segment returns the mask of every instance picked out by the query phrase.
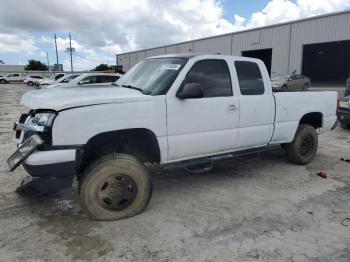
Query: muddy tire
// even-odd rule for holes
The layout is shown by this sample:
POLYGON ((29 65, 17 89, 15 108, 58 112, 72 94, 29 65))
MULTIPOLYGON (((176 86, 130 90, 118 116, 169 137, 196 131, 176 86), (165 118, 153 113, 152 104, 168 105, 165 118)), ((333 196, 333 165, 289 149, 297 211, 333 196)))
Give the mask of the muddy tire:
POLYGON ((286 149, 288 160, 292 162, 297 164, 304 165, 310 162, 314 157, 316 153, 318 145, 318 137, 315 129, 313 126, 305 124, 300 124, 296 132, 294 139, 292 143, 286 144, 286 149))
POLYGON ((143 211, 149 203, 152 193, 152 186, 150 177, 144 166, 135 158, 129 155, 121 154, 112 154, 99 158, 89 166, 82 177, 79 182, 81 207, 88 215, 92 220, 118 220, 136 215, 143 211))

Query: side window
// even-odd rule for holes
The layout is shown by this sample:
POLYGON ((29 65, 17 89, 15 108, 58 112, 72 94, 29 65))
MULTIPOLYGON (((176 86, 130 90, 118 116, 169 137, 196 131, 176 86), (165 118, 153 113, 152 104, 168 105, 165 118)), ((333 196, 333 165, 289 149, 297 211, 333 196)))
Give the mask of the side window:
POLYGON ((97 83, 97 76, 89 76, 81 80, 80 81, 79 83, 84 84, 93 84, 97 83))
POLYGON ((243 61, 235 61, 235 66, 239 83, 240 89, 242 95, 259 95, 264 94, 264 85, 263 80, 259 66, 255 62, 243 61))
POLYGON ((19 74, 13 74, 14 77, 19 77, 19 74))
POLYGON ((108 82, 114 82, 118 80, 119 78, 119 76, 117 76, 111 75, 113 76, 108 76, 109 80, 108 82))
POLYGON ((227 64, 224 60, 212 59, 214 60, 203 60, 195 63, 187 74, 183 85, 187 83, 198 83, 202 85, 203 89, 203 97, 213 97, 232 96, 232 92, 231 79, 229 71, 227 64))

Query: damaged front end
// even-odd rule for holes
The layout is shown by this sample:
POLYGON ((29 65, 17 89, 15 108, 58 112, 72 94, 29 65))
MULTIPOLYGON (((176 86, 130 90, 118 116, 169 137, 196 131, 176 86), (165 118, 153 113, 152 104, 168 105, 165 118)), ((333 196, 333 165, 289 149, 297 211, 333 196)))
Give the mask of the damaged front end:
POLYGON ((14 170, 21 164, 29 175, 21 183, 16 192, 21 193, 23 192, 33 194, 42 195, 55 192, 72 186, 73 178, 76 173, 76 150, 74 147, 52 146, 52 128, 54 120, 57 115, 56 111, 32 111, 27 114, 23 114, 20 118, 19 122, 14 124, 14 130, 16 133, 16 137, 18 144, 17 150, 6 160, 10 171, 14 170))

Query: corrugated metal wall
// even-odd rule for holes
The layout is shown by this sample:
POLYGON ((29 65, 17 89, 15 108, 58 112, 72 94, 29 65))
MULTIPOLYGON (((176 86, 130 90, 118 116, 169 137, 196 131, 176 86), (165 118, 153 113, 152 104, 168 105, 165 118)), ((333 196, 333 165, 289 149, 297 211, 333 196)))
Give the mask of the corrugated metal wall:
POLYGON ((301 71, 303 45, 308 44, 328 42, 338 41, 345 40, 350 40, 350 13, 345 13, 332 16, 324 17, 293 23, 292 26, 291 39, 292 37, 291 46, 290 58, 289 67, 289 72, 294 70, 301 71))
POLYGON ((234 34, 232 36, 232 55, 241 56, 243 51, 253 50, 268 49, 272 48, 272 57, 271 74, 272 76, 282 74, 286 74, 288 66, 288 56, 290 24, 278 26, 267 28, 257 31, 251 31, 234 34))
POLYGON ((125 72, 139 61, 145 57, 166 54, 188 53, 193 52, 198 53, 223 54, 240 56, 244 51, 272 48, 272 64, 271 72, 272 76, 282 74, 290 73, 294 71, 301 72, 302 55, 303 45, 306 44, 327 42, 345 40, 350 40, 350 12, 346 12, 337 14, 293 22, 259 29, 240 32, 181 43, 129 53, 117 55, 118 64, 123 66, 125 72))
POLYGON ((195 41, 193 41, 193 52, 197 53, 201 53, 220 54, 231 55, 231 50, 232 46, 231 45, 232 41, 232 36, 231 34, 229 35, 221 36, 195 41))

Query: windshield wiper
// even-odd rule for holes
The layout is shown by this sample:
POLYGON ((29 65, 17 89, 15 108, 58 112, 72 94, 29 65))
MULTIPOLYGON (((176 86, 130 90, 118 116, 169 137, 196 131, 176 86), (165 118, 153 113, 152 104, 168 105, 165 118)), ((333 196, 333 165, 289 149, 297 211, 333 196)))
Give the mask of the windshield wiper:
POLYGON ((137 90, 144 94, 146 94, 142 89, 131 85, 120 85, 123 87, 131 89, 137 90))

